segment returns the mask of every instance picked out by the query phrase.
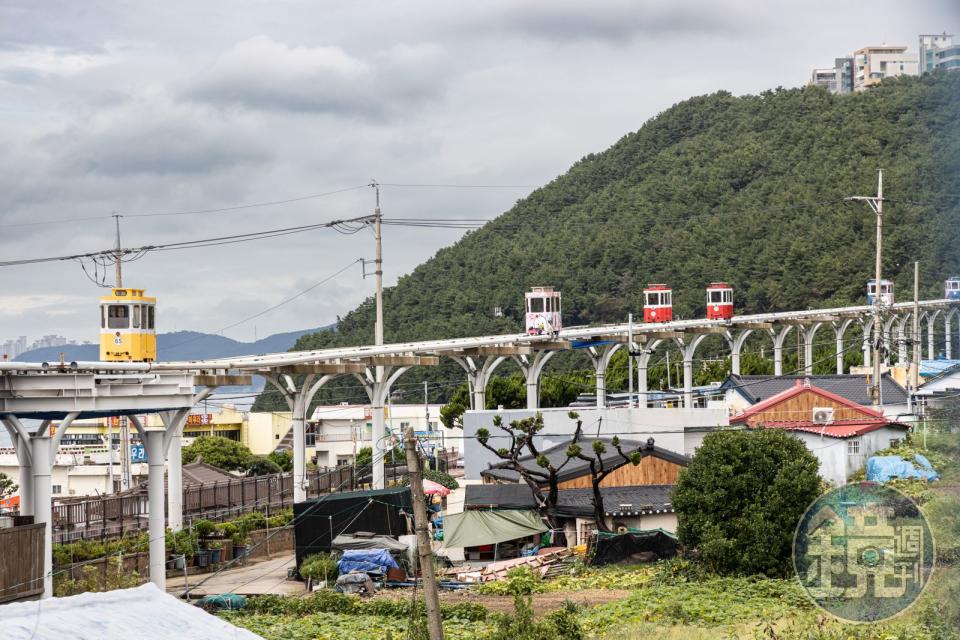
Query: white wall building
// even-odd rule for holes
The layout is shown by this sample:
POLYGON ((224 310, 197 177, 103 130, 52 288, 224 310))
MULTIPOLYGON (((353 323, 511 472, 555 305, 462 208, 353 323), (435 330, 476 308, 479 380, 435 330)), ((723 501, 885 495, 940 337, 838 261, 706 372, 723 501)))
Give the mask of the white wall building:
MULTIPOLYGON (((324 405, 316 407, 309 421, 306 438, 308 457, 316 456, 316 465, 321 466, 333 466, 352 463, 357 452, 364 447, 376 448, 374 444, 372 409, 369 405, 324 405)), ((462 449, 462 432, 458 429, 448 429, 439 421, 440 411, 443 405, 435 404, 396 404, 384 407, 385 425, 390 432, 398 437, 411 425, 421 440, 429 440, 427 446, 444 447, 449 451, 462 449)), ((375 438, 382 441, 382 437, 375 438)))
MULTIPOLYGON (((626 439, 645 441, 652 436, 656 445, 690 457, 702 441, 705 435, 716 428, 729 426, 729 415, 725 406, 711 404, 710 408, 695 409, 641 408, 575 408, 582 422, 585 435, 617 436, 626 439)), ((477 430, 483 426, 491 433, 490 445, 495 447, 506 446, 506 433, 493 426, 494 416, 501 415, 506 426, 513 421, 533 416, 536 412, 530 409, 469 411, 464 414, 464 450, 465 478, 478 480, 481 472, 500 460, 476 441, 477 430)), ((576 424, 568 415, 570 408, 539 409, 543 416, 544 428, 535 441, 536 447, 543 448, 567 442, 574 432, 576 424)))
MULTIPOLYGON (((119 483, 121 470, 118 450, 113 451, 112 479, 109 457, 106 447, 61 447, 52 471, 52 497, 57 498, 73 497, 112 493, 111 481, 114 487, 119 483)), ((17 482, 19 475, 19 466, 15 452, 12 448, 2 448, 0 452, 0 471, 17 482)), ((146 481, 148 471, 146 462, 135 462, 130 465, 133 485, 146 481)))
POLYGON ((852 433, 839 435, 835 432, 831 434, 829 428, 823 433, 817 433, 812 430, 791 429, 792 434, 803 442, 811 453, 818 459, 820 476, 825 480, 837 486, 845 484, 851 475, 863 468, 868 458, 878 451, 890 447, 903 439, 907 431, 905 425, 891 424, 873 430, 862 428, 852 433))

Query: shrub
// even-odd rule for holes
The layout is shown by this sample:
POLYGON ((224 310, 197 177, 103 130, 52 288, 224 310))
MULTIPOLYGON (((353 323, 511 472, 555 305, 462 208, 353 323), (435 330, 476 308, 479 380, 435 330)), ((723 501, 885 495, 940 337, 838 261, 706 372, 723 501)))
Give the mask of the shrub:
POLYGON ((282 469, 278 464, 266 457, 252 457, 248 464, 246 476, 257 476, 270 475, 282 473, 282 469))
POLYGON ((697 549, 706 567, 713 572, 728 574, 764 574, 770 576, 786 576, 792 572, 791 554, 793 534, 802 515, 819 494, 818 461, 800 440, 779 429, 760 429, 744 431, 719 431, 708 434, 687 468, 681 472, 671 500, 678 516, 678 537, 685 546, 697 549))
POLYGON ((138 586, 142 581, 136 571, 127 572, 121 566, 119 558, 109 558, 102 570, 99 566, 87 565, 81 568, 81 575, 78 579, 68 578, 55 579, 54 596, 63 597, 86 592, 94 592, 128 588, 138 586))
POLYGON ((288 472, 293 470, 293 458, 291 452, 284 450, 274 451, 267 455, 267 458, 274 463, 284 472, 288 472))
MULTIPOLYGON (((456 479, 446 473, 434 470, 425 470, 422 474, 423 479, 430 480, 452 490, 459 488, 459 485, 456 479)), ((409 478, 405 478, 400 482, 401 486, 409 486, 409 478)))
POLYGON ((187 463, 193 462, 199 457, 207 464, 230 471, 236 470, 241 471, 247 469, 252 456, 250 449, 241 443, 219 436, 199 436, 188 446, 182 449, 182 462, 187 463))
POLYGON ((301 564, 299 571, 300 575, 304 578, 308 578, 314 581, 336 579, 338 572, 337 561, 328 553, 321 552, 307 556, 301 564))
POLYGON ((194 532, 198 538, 206 538, 215 532, 217 528, 215 524, 209 520, 202 519, 195 522, 191 525, 194 532))

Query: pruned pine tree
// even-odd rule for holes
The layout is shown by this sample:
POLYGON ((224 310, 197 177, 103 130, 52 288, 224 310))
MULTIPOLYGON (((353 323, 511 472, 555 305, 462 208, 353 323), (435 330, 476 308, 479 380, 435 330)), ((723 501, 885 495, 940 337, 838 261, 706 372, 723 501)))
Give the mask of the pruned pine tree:
POLYGON ((509 447, 495 447, 490 444, 491 435, 488 429, 480 428, 477 432, 477 441, 485 448, 509 464, 509 468, 513 469, 530 488, 540 511, 550 522, 551 526, 555 526, 555 511, 559 494, 559 473, 582 452, 578 442, 582 435, 582 422, 576 412, 568 413, 571 419, 577 420, 577 425, 566 452, 566 456, 561 463, 555 464, 539 450, 534 441, 536 435, 541 432, 544 426, 542 413, 538 412, 533 417, 516 420, 505 426, 500 415, 495 416, 493 422, 494 426, 506 432, 509 438, 509 447), (523 464, 519 459, 531 455, 535 460, 538 468, 531 468, 523 464), (542 489, 542 484, 546 484, 546 493, 542 489))
MULTIPOLYGON (((579 451, 575 457, 588 463, 590 468, 593 497, 592 502, 594 509, 594 518, 599 531, 609 532, 610 528, 606 524, 604 503, 601 488, 603 480, 623 464, 606 464, 603 459, 607 451, 606 446, 601 440, 594 440, 592 447, 593 456, 588 456, 579 451)), ((639 464, 642 458, 640 450, 625 452, 618 437, 614 436, 610 443, 618 453, 624 464, 629 463, 635 466, 639 464)))

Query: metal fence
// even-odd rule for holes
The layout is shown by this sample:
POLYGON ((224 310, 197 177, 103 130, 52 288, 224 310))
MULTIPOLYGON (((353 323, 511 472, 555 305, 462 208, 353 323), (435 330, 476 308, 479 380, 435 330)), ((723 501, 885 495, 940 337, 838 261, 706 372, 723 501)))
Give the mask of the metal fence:
MULTIPOLYGON (((53 543, 62 543, 85 539, 107 539, 148 530, 148 496, 144 486, 120 494, 104 495, 93 498, 55 499, 53 506, 53 543)), ((293 506, 293 478, 291 472, 279 474, 235 479, 209 484, 192 485, 183 488, 183 515, 185 523, 200 519, 223 521, 253 510, 266 512, 293 506)), ((305 480, 307 497, 311 498, 337 491, 350 491, 371 487, 372 476, 368 468, 357 469, 353 466, 338 466, 307 471, 305 480)), ((385 466, 385 480, 388 485, 404 482, 407 475, 406 465, 389 465, 385 466)), ((446 456, 437 456, 437 466, 445 472, 447 465, 446 456)))

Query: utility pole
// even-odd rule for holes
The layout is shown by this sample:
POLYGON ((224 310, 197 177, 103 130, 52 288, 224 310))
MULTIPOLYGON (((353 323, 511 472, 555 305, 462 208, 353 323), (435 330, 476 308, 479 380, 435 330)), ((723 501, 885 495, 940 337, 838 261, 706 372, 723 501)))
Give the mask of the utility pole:
MULTIPOLYGON (((375 299, 375 345, 383 345, 384 339, 382 265, 382 246, 380 196, 379 183, 373 178, 369 184, 375 191, 375 207, 373 221, 375 244, 375 282, 376 286, 375 299)), ((384 456, 377 455, 377 444, 384 440, 386 430, 383 413, 384 408, 381 400, 372 398, 371 406, 373 413, 373 443, 374 451, 372 475, 374 489, 381 489, 385 487, 384 456)), ((383 365, 374 367, 376 388, 385 381, 385 370, 383 365)))
POLYGON ((370 186, 374 188, 375 192, 374 230, 375 244, 375 273, 376 297, 375 345, 382 345, 384 338, 383 316, 382 251, 381 217, 379 184, 375 179, 370 182, 370 186))
POLYGON ((413 503, 415 529, 417 540, 417 557, 423 583, 429 635, 430 640, 444 640, 433 556, 428 531, 428 524, 419 459, 413 427, 408 427, 404 435, 405 449, 413 503))
POLYGON ((119 221, 121 215, 115 212, 111 215, 115 218, 116 236, 115 267, 115 288, 122 288, 122 254, 120 234, 120 228, 119 221))
MULTIPOLYGON (((919 316, 919 262, 915 260, 914 267, 914 287, 913 324, 912 332, 913 340, 913 347, 911 373, 910 377, 911 395, 915 394, 919 385, 919 372, 921 357, 921 346, 919 316)), ((949 335, 946 339, 950 339, 949 335)))
POLYGON ((882 214, 883 192, 882 168, 878 172, 878 187, 876 196, 852 196, 844 199, 850 201, 866 201, 876 216, 876 244, 875 267, 875 292, 873 310, 873 373, 871 383, 871 393, 874 407, 882 406, 880 371, 880 349, 882 337, 881 326, 881 266, 882 244, 882 214))
MULTIPOLYGON (((633 313, 628 313, 628 330, 627 353, 628 381, 629 379, 628 407, 633 408, 634 392, 633 359, 632 353, 633 347, 633 313)), ((604 400, 604 406, 606 405, 605 398, 604 400)))

